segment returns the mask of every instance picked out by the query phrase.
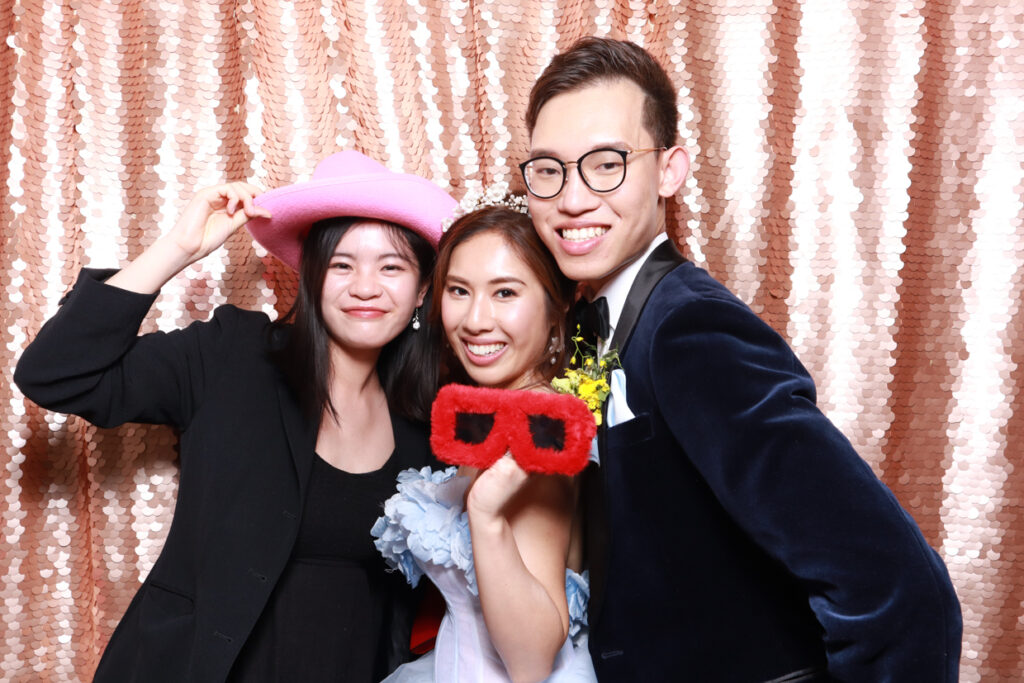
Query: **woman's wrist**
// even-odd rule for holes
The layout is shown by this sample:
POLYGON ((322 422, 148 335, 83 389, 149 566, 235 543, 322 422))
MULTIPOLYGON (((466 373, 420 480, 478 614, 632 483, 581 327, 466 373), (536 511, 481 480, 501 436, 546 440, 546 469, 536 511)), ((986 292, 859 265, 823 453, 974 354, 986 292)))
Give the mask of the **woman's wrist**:
POLYGON ((496 537, 499 536, 508 529, 508 522, 500 510, 493 510, 486 507, 482 507, 472 504, 472 495, 467 502, 467 511, 470 525, 472 530, 477 533, 481 533, 496 537))
POLYGON ((191 255, 186 253, 171 236, 165 235, 158 238, 137 257, 117 273, 107 280, 107 284, 142 294, 153 294, 159 291, 163 285, 179 272, 192 263, 191 255))

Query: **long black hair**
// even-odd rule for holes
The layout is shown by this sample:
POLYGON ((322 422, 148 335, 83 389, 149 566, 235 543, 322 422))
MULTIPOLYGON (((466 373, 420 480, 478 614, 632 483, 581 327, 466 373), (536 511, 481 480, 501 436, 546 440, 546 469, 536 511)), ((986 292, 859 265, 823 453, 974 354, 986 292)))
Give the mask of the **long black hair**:
MULTIPOLYGON (((324 411, 335 414, 329 391, 330 365, 330 336, 323 319, 321 309, 323 284, 331 258, 339 242, 349 229, 368 220, 360 217, 337 217, 321 220, 313 224, 303 243, 297 296, 291 308, 273 327, 274 337, 284 339, 272 352, 273 360, 284 373, 304 412, 313 424, 318 424, 324 411)), ((391 411, 414 420, 427 422, 431 403, 437 390, 437 340, 426 314, 430 307, 429 292, 419 313, 420 329, 415 330, 408 326, 382 349, 376 366, 391 411)), ((407 249, 419 267, 419 287, 430 282, 436 257, 435 250, 427 240, 417 233, 396 224, 374 221, 383 225, 397 247, 407 249)))

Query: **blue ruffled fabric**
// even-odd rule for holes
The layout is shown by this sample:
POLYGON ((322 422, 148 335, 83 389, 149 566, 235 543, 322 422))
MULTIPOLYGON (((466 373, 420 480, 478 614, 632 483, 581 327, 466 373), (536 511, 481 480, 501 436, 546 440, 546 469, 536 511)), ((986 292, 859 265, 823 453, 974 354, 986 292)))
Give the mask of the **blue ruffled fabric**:
POLYGON ((416 586, 423 572, 416 564, 415 559, 445 567, 457 567, 465 574, 471 593, 478 595, 473 562, 468 517, 463 506, 463 498, 469 483, 469 477, 456 477, 457 468, 451 467, 441 471, 434 471, 428 466, 420 470, 410 469, 400 472, 397 477, 397 492, 385 502, 384 515, 378 519, 371 530, 375 545, 389 566, 402 572, 412 586, 416 586))
MULTIPOLYGON (((411 585, 416 586, 423 572, 415 561, 460 569, 466 577, 468 588, 473 595, 478 595, 468 518, 463 502, 470 478, 456 476, 458 468, 452 467, 439 471, 424 466, 421 470, 407 469, 397 475, 397 492, 385 502, 383 516, 377 519, 371 530, 375 545, 389 567, 401 571, 411 585)), ((570 636, 575 643, 587 630, 587 606, 590 594, 588 572, 579 573, 566 569, 566 591, 570 620, 570 636)))
POLYGON ((566 569, 566 594, 570 619, 569 636, 576 646, 580 638, 588 632, 587 608, 590 596, 589 579, 589 573, 585 570, 580 574, 570 569, 566 569))

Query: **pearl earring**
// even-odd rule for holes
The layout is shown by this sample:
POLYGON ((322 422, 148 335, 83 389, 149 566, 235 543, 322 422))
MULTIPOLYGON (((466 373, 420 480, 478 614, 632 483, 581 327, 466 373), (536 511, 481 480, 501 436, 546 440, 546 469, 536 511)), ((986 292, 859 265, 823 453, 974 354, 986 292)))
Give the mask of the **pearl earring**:
POLYGON ((411 326, 413 330, 418 330, 422 327, 419 318, 419 309, 418 307, 414 310, 414 314, 412 319, 411 326))

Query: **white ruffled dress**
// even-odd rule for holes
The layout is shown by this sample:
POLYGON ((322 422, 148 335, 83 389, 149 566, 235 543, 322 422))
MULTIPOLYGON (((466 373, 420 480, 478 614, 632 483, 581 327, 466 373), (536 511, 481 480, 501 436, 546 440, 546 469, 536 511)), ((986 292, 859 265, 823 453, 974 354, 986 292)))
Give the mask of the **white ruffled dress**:
MULTIPOLYGON (((427 466, 421 470, 407 469, 397 475, 397 493, 386 501, 384 515, 378 519, 371 530, 376 546, 389 566, 401 571, 414 587, 425 573, 438 588, 446 603, 446 612, 442 620, 433 650, 416 661, 402 666, 386 679, 386 683, 400 683, 430 681, 471 683, 509 680, 500 657, 492 645, 484 622, 476 583, 468 518, 462 502, 470 478, 457 476, 455 467, 435 472, 427 466)), ((586 612, 589 588, 586 576, 566 570, 566 592, 570 616, 570 632, 555 661, 548 683, 595 682, 596 678, 586 643, 586 612)))

